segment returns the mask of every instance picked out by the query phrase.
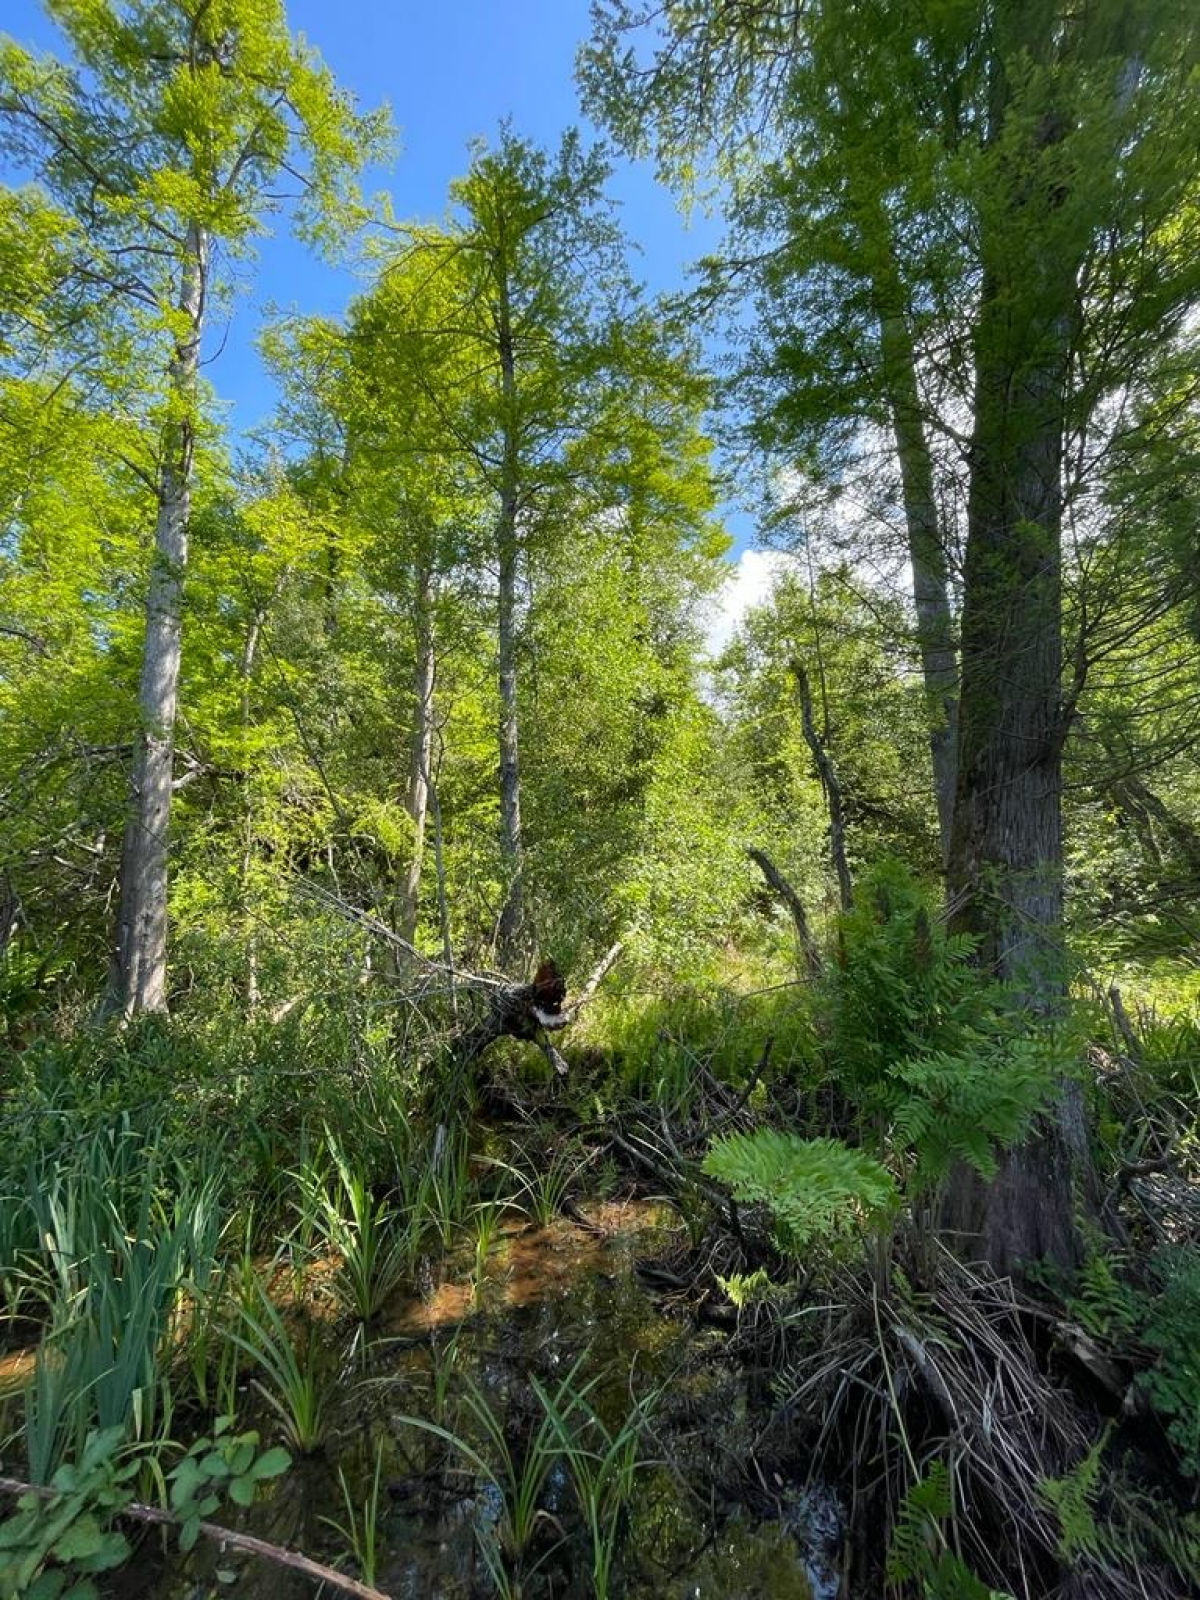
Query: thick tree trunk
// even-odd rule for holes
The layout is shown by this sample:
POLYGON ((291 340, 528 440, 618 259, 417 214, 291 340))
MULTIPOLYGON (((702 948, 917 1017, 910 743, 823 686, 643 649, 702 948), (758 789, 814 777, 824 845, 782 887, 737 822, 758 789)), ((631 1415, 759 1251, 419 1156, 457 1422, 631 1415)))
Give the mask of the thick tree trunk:
POLYGON ((136 743, 123 847, 116 949, 116 1000, 125 1015, 166 1011, 168 844, 174 758, 174 734, 181 655, 183 585, 187 562, 194 439, 192 411, 200 354, 210 243, 206 230, 192 224, 186 239, 179 304, 184 327, 170 367, 170 399, 178 414, 165 428, 153 557, 146 602, 146 629, 139 693, 140 729, 136 743))
MULTIPOLYGON (((1062 684, 1059 481, 1063 369, 1061 355, 1051 340, 1038 363, 981 362, 965 570, 957 797, 948 874, 952 927, 976 936, 980 963, 1013 992, 1013 1030, 1045 1024, 1060 1006, 1063 992, 1062 684)), ((1086 1169, 1086 1132, 1078 1085, 1063 1084, 1056 1107, 1022 1145, 1004 1154, 996 1180, 985 1186, 973 1172, 958 1172, 946 1195, 943 1224, 1004 1273, 1044 1257, 1068 1267, 1079 1258, 1076 1213, 1086 1169)))
MULTIPOLYGON (((952 927, 975 935, 981 966, 1011 988, 1013 1032, 1044 1025, 1061 1009, 1065 985, 1062 939, 1063 885, 1062 754, 1067 718, 1063 690, 1061 561, 1062 471, 1076 272, 1051 224, 1061 197, 1049 182, 1052 163, 1039 161, 1057 135, 1058 122, 1049 105, 1024 155, 996 171, 1008 190, 981 218, 984 270, 976 331, 976 379, 964 583, 957 789, 948 876, 952 927)), ((1054 1107, 1021 1146, 1004 1153, 997 1178, 987 1186, 966 1170, 956 1175, 944 1198, 944 1225, 1004 1273, 1044 1257, 1068 1267, 1080 1256, 1076 1217, 1088 1189, 1086 1129, 1078 1084, 1063 1083, 1054 1107)), ((994 108, 997 130, 1004 122, 1007 86, 998 70, 994 108)), ((1023 28, 1012 50, 1036 49, 1040 42, 1023 28)))
POLYGON ((435 682, 435 654, 431 610, 431 575, 426 567, 418 576, 414 616, 416 652, 413 685, 413 725, 405 806, 413 827, 412 852, 399 894, 397 908, 397 931, 406 942, 413 943, 416 930, 429 805, 431 764, 433 741, 433 701, 435 682))
MULTIPOLYGON (((883 309, 880 322, 885 378, 900 469, 909 558, 912 570, 917 632, 929 718, 929 739, 943 864, 948 862, 956 786, 958 675, 946 556, 935 492, 933 464, 921 406, 911 334, 902 309, 883 309)), ((894 305, 899 286, 894 284, 882 304, 894 305)))
POLYGON ((519 561, 518 503, 519 469, 514 348, 506 283, 502 279, 497 319, 504 425, 499 512, 496 531, 498 566, 498 681, 500 712, 499 737, 501 821, 501 861, 505 878, 504 897, 497 928, 497 953, 501 967, 512 971, 520 960, 524 917, 524 898, 520 779, 517 646, 517 584, 519 561))

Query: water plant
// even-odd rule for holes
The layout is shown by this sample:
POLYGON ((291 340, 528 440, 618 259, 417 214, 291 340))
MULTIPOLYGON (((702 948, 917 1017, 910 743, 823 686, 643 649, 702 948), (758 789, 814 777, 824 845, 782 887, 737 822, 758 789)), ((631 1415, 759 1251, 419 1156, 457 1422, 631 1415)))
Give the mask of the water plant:
POLYGON ((338 1479, 346 1514, 345 1523, 329 1517, 321 1519, 344 1538, 358 1568, 363 1582, 371 1587, 375 1587, 378 1564, 378 1534, 383 1445, 381 1440, 376 1448, 374 1472, 369 1487, 362 1501, 356 1501, 350 1490, 342 1466, 338 1467, 338 1479))
POLYGON ((518 1204, 541 1227, 548 1226, 562 1211, 571 1188, 589 1159, 573 1141, 558 1142, 548 1153, 528 1149, 520 1152, 517 1161, 511 1164, 497 1161, 492 1164, 515 1178, 518 1204))
POLYGON ((156 1151, 143 1146, 138 1189, 123 1185, 111 1196, 107 1187, 115 1176, 113 1147, 96 1140, 43 1191, 29 1196, 40 1234, 44 1268, 38 1292, 46 1308, 46 1326, 25 1397, 24 1427, 28 1467, 34 1482, 45 1483, 65 1458, 80 1458, 88 1434, 118 1427, 145 1442, 163 1428, 170 1410, 168 1369, 181 1298, 201 1296, 209 1280, 221 1227, 214 1176, 186 1181, 170 1203, 160 1195, 156 1151), (131 1208, 126 1216, 117 1207, 121 1201, 131 1208))
POLYGON ((319 1345, 310 1326, 298 1344, 263 1284, 255 1278, 251 1295, 238 1306, 238 1324, 229 1331, 229 1337, 247 1354, 268 1380, 265 1384, 255 1379, 255 1386, 280 1420, 285 1437, 301 1455, 313 1455, 323 1446, 325 1435, 325 1382, 319 1359, 319 1345))
POLYGON ((501 1202, 488 1201, 477 1204, 474 1210, 475 1235, 474 1252, 473 1293, 478 1299, 486 1273, 488 1257, 497 1233, 501 1216, 505 1208, 501 1202))
POLYGON ((464 1376, 461 1402, 479 1434, 478 1444, 462 1432, 417 1416, 401 1416, 397 1421, 433 1435, 451 1446, 495 1492, 502 1508, 494 1529, 488 1526, 478 1530, 483 1554, 494 1579, 499 1571, 509 1579, 528 1577, 541 1561, 530 1563, 530 1551, 537 1531, 546 1518, 541 1502, 548 1475, 561 1454, 560 1425, 584 1400, 595 1379, 579 1387, 575 1382, 584 1358, 579 1358, 549 1394, 555 1409, 545 1407, 520 1450, 510 1443, 504 1414, 490 1402, 482 1387, 464 1376))
POLYGON ((375 1199, 365 1173, 351 1163, 334 1138, 327 1139, 333 1166, 334 1183, 327 1183, 321 1174, 299 1173, 301 1192, 307 1196, 303 1214, 340 1258, 337 1279, 341 1297, 362 1323, 371 1321, 408 1274, 416 1253, 416 1221, 411 1215, 405 1218, 387 1198, 375 1199))
POLYGON ((534 1377, 532 1385, 565 1459, 590 1542, 592 1586, 595 1600, 610 1600, 613 1567, 627 1510, 633 1495, 637 1473, 644 1464, 641 1454, 642 1440, 661 1390, 656 1390, 636 1402, 614 1432, 588 1403, 590 1384, 576 1390, 568 1377, 553 1393, 534 1377))

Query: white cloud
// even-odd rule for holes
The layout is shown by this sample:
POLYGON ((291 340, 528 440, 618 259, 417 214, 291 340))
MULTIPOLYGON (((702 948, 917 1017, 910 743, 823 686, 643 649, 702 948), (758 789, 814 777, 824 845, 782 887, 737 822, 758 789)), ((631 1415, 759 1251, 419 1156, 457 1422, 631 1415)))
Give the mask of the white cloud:
POLYGON ((786 552, 751 548, 743 551, 730 570, 730 574, 722 590, 712 603, 707 620, 706 645, 710 656, 717 657, 729 642, 748 610, 767 601, 777 578, 785 572, 796 568, 796 557, 786 552))

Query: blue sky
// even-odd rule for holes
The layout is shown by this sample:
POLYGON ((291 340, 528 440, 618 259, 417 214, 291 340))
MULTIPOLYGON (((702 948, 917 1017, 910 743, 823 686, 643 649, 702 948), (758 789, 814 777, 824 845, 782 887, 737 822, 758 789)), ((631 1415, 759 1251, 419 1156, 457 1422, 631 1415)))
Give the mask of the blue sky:
MULTIPOLYGON (((389 189, 397 216, 433 219, 445 213, 447 185, 466 168, 470 140, 492 135, 507 116, 521 135, 551 145, 574 122, 594 134, 580 112, 573 74, 576 50, 589 31, 588 0, 364 0, 289 0, 290 25, 318 48, 338 79, 365 107, 388 102, 399 131, 400 151, 390 170, 368 174, 368 190, 389 189)), ((229 329, 214 329, 209 351, 221 351, 208 370, 236 431, 253 429, 271 410, 273 390, 257 356, 254 338, 269 305, 313 313, 339 313, 354 289, 353 278, 321 262, 281 230, 260 243, 258 261, 234 307, 229 329)), ((649 166, 620 160, 611 185, 627 234, 640 248, 634 268, 654 291, 679 287, 685 282, 687 265, 720 239, 720 222, 698 214, 685 221, 670 193, 656 185, 649 166)), ((3 28, 23 43, 55 49, 55 33, 36 0, 3 0, 3 28)), ((745 545, 750 526, 744 516, 730 514, 730 525, 745 545)))

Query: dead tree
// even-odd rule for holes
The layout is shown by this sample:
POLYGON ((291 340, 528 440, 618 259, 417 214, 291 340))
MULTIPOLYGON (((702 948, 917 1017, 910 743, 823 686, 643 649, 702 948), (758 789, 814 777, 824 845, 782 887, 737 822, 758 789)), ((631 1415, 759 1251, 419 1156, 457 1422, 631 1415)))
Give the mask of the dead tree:
POLYGON ((823 961, 819 947, 812 933, 804 904, 798 892, 765 851, 753 846, 747 848, 747 855, 757 865, 768 885, 790 912, 809 976, 816 978, 823 972, 823 961))
POLYGON ((846 852, 846 827, 842 792, 836 769, 827 747, 828 729, 823 736, 816 728, 810 687, 806 670, 798 659, 791 664, 797 682, 801 711, 803 735, 813 757, 826 799, 830 818, 830 849, 839 887, 840 904, 843 911, 848 910, 852 903, 852 884, 846 852))

